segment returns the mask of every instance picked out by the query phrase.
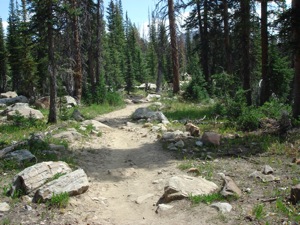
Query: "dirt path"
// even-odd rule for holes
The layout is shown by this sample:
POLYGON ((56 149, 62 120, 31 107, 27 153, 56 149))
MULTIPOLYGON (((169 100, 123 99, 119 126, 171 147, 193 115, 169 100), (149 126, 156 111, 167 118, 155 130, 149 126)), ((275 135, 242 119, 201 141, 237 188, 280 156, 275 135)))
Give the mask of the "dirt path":
MULTIPOLYGON (((183 224, 188 222, 188 224, 208 224, 203 217, 200 221, 195 209, 189 207, 188 211, 184 210, 189 203, 186 201, 182 201, 175 206, 173 210, 156 213, 157 208, 155 204, 163 193, 163 189, 165 180, 172 175, 182 173, 176 167, 178 163, 171 154, 163 150, 160 143, 157 141, 156 134, 138 124, 130 123, 126 125, 135 109, 147 105, 131 105, 124 109, 101 116, 95 119, 108 124, 113 129, 103 132, 102 137, 95 137, 84 143, 82 149, 79 145, 76 151, 80 152, 78 159, 79 166, 83 168, 90 178, 91 185, 87 193, 79 196, 71 198, 70 204, 61 218, 65 223, 74 224, 114 224, 118 225, 145 224, 183 224)), ((207 209, 202 210, 204 214, 207 209)))

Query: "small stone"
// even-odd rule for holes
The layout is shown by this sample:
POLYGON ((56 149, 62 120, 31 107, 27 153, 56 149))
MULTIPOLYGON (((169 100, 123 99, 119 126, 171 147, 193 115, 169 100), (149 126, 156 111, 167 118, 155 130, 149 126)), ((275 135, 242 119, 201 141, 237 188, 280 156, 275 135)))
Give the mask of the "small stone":
POLYGON ((184 142, 181 140, 175 143, 175 147, 182 148, 185 146, 184 142))
POLYGON ((228 203, 227 203, 218 202, 213 204, 210 206, 217 208, 220 212, 224 213, 228 213, 229 212, 232 210, 232 206, 228 203))
POLYGON ((4 202, 2 203, 0 203, 0 212, 6 212, 10 210, 10 207, 8 203, 4 202))
POLYGON ((153 197, 155 195, 151 194, 146 194, 148 195, 141 196, 137 198, 135 202, 138 204, 140 204, 149 198, 153 197))
POLYGON ((272 174, 274 171, 272 167, 268 165, 265 165, 263 168, 263 174, 267 175, 268 174, 272 174))
POLYGON ((157 209, 156 212, 158 212, 158 210, 165 211, 172 209, 174 206, 166 204, 159 204, 157 209))
POLYGON ((203 146, 203 142, 199 141, 198 140, 195 144, 197 145, 195 146, 202 147, 203 146))

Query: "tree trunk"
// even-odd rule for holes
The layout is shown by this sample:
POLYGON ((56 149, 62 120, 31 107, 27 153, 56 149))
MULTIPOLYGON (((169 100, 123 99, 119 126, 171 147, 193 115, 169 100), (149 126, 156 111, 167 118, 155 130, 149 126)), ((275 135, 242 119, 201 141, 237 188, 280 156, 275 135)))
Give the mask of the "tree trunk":
POLYGON ((292 1, 293 23, 292 25, 293 29, 293 39, 295 48, 294 63, 295 70, 294 85, 294 94, 293 113, 293 117, 297 119, 299 119, 300 113, 300 0, 294 0, 292 1))
POLYGON ((261 0, 261 38, 262 58, 262 83, 260 99, 260 104, 262 105, 267 101, 269 100, 270 94, 270 84, 269 86, 270 79, 268 75, 268 40, 267 21, 267 0, 261 0))
POLYGON ((49 0, 47 10, 48 10, 47 14, 48 14, 47 26, 48 42, 48 59, 49 61, 48 70, 50 77, 50 105, 49 110, 48 123, 55 123, 57 122, 56 103, 57 92, 56 83, 56 68, 54 52, 54 40, 52 18, 53 16, 52 11, 52 7, 53 3, 52 0, 49 0))
POLYGON ((208 0, 204 0, 204 7, 203 22, 204 28, 203 26, 203 30, 202 45, 201 43, 202 49, 202 53, 201 51, 202 57, 202 61, 203 71, 206 83, 207 83, 207 89, 210 93, 210 80, 209 61, 209 50, 210 52, 208 37, 208 0))
POLYGON ((173 0, 168 0, 168 8, 169 24, 170 28, 171 44, 172 57, 173 71, 173 93, 175 94, 179 92, 180 91, 179 78, 179 64, 178 55, 177 42, 176 29, 175 18, 174 5, 173 0))
MULTIPOLYGON (((78 16, 73 12, 74 13, 72 16, 72 22, 74 38, 75 58, 74 75, 74 92, 75 90, 74 96, 75 96, 78 103, 80 103, 82 95, 82 63, 81 59, 80 42, 79 30, 78 21, 78 16)), ((78 9, 77 2, 77 0, 71 0, 72 9, 75 11, 78 9)))
POLYGON ((243 84, 243 89, 245 92, 246 101, 249 106, 252 104, 251 95, 251 86, 250 82, 251 78, 250 67, 250 19, 250 0, 241 0, 241 13, 242 19, 241 17, 242 25, 242 37, 241 35, 242 41, 241 39, 242 47, 242 64, 243 84))
POLYGON ((224 40, 225 46, 226 64, 226 71, 228 74, 232 74, 232 58, 230 42, 229 32, 228 15, 228 4, 227 0, 223 0, 224 11, 223 12, 224 30, 224 40))

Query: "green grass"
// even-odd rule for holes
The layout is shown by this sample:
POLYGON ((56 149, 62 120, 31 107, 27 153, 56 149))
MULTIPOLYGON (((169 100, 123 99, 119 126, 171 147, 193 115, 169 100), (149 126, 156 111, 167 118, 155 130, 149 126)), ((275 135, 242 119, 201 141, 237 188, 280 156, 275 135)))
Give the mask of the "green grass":
POLYGON ((98 104, 94 104, 80 108, 79 109, 80 113, 81 112, 85 119, 92 119, 96 117, 97 116, 114 111, 114 110, 119 109, 123 107, 124 107, 124 105, 112 106, 108 104, 96 105, 98 104))
POLYGON ((62 192, 64 193, 57 194, 53 194, 51 198, 47 203, 48 207, 63 208, 67 207, 68 203, 70 198, 68 193, 66 192, 62 192))
POLYGON ((204 163, 193 160, 185 160, 184 162, 178 165, 178 168, 181 170, 187 170, 191 168, 195 168, 199 171, 201 176, 205 177, 207 180, 211 180, 213 175, 214 169, 213 164, 209 162, 206 162, 204 163))
POLYGON ((196 196, 191 195, 190 194, 189 199, 194 205, 197 204, 201 203, 210 204, 217 201, 223 201, 227 199, 219 193, 211 193, 213 194, 205 195, 194 195, 196 196))
POLYGON ((276 211, 289 218, 290 221, 294 221, 299 222, 300 220, 300 204, 295 205, 295 206, 283 201, 282 198, 278 198, 276 202, 276 211))
POLYGON ((252 213, 255 218, 255 219, 260 220, 264 218, 266 214, 265 209, 263 204, 257 204, 259 205, 255 205, 252 211, 252 213))

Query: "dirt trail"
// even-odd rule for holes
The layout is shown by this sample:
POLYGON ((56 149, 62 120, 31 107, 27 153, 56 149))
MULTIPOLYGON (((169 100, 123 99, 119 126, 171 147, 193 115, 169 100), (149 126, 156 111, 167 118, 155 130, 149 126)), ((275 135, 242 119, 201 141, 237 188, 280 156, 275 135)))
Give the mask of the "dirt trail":
POLYGON ((176 202, 176 207, 168 211, 155 212, 156 208, 155 204, 163 193, 163 189, 165 180, 175 174, 183 173, 176 168, 178 163, 171 154, 163 150, 156 137, 156 133, 153 133, 146 128, 142 128, 141 124, 132 123, 126 125, 126 122, 130 121, 130 116, 136 108, 146 106, 146 104, 142 105, 130 105, 125 108, 96 118, 98 120, 103 122, 112 128, 103 132, 101 137, 93 137, 85 143, 77 144, 75 151, 79 153, 78 160, 79 166, 85 170, 90 179, 90 187, 87 193, 76 197, 72 197, 70 203, 65 212, 60 218, 55 218, 70 224, 114 224, 119 225, 148 224, 209 224, 205 218, 208 211, 210 211, 210 217, 217 213, 213 212, 207 207, 201 209, 202 215, 200 218, 196 208, 185 207, 189 204, 187 201, 176 202))

